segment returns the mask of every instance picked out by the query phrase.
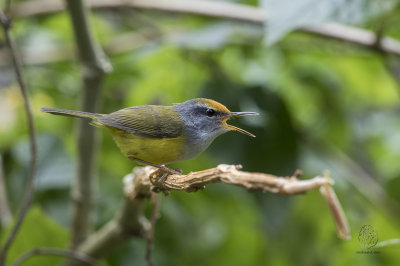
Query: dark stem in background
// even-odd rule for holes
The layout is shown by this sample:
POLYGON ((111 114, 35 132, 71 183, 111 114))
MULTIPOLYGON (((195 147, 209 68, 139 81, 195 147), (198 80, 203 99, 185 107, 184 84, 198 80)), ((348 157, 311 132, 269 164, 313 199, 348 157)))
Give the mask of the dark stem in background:
MULTIPOLYGON (((32 111, 30 101, 28 97, 27 88, 23 78, 22 67, 17 54, 16 47, 11 36, 9 31, 11 27, 11 19, 5 15, 1 9, 0 12, 0 22, 3 28, 6 44, 10 51, 11 56, 15 71, 17 82, 23 97, 26 114, 28 122, 28 126, 30 146, 30 153, 31 157, 30 160, 29 173, 26 185, 23 201, 14 226, 10 234, 1 249, 0 254, 0 266, 5 264, 8 251, 17 235, 32 202, 34 191, 34 184, 37 166, 37 149, 36 136, 32 111)), ((10 1, 7 1, 7 7, 10 8, 10 1)), ((7 15, 10 10, 6 10, 7 15)))
POLYGON ((7 226, 12 220, 12 215, 9 206, 7 192, 5 185, 6 186, 4 179, 4 174, 3 167, 2 156, 0 153, 0 229, 3 227, 7 226))
POLYGON ((2 226, 3 227, 7 226, 12 220, 12 215, 10 210, 10 206, 8 203, 6 184, 4 180, 3 161, 2 155, 0 153, 0 230, 2 226))
MULTIPOLYGON (((83 81, 81 99, 81 105, 80 110, 90 112, 96 112, 99 105, 102 79, 105 73, 111 71, 111 66, 106 59, 99 46, 94 39, 90 30, 88 18, 88 12, 82 0, 66 0, 67 8, 69 14, 71 18, 77 48, 82 69, 82 77, 83 81)), ((73 250, 87 237, 90 227, 90 213, 92 202, 95 174, 96 149, 97 141, 97 135, 94 128, 88 124, 85 120, 77 121, 77 148, 78 152, 77 159, 77 174, 72 188, 73 208, 71 231, 71 246, 73 250)))

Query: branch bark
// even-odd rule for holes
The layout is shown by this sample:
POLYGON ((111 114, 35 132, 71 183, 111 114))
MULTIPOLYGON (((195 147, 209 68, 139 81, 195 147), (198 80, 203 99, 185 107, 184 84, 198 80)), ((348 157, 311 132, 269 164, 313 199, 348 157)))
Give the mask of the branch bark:
MULTIPOLYGON (((5 38, 6 44, 10 52, 16 75, 17 82, 19 86, 23 99, 27 119, 29 136, 30 152, 30 162, 28 180, 27 178, 23 201, 15 224, 0 251, 0 266, 5 264, 8 251, 12 244, 22 224, 32 202, 34 191, 34 184, 37 167, 37 147, 35 127, 30 102, 28 95, 28 90, 24 80, 21 63, 17 54, 16 46, 10 34, 11 20, 0 8, 0 23, 2 26, 5 38)), ((6 5, 10 9, 10 1, 9 0, 6 5)), ((5 10, 8 15, 10 10, 5 10)))
MULTIPOLYGON (((66 0, 67 9, 72 21, 77 48, 82 69, 83 82, 81 102, 81 110, 89 112, 96 112, 99 104, 101 82, 105 73, 111 71, 111 65, 109 64, 99 46, 94 39, 90 30, 89 22, 87 16, 88 12, 82 0, 66 0)), ((83 241, 87 237, 90 225, 90 213, 92 200, 96 155, 95 149, 97 141, 97 135, 94 128, 82 120, 78 120, 77 125, 78 130, 77 139, 78 154, 77 159, 77 175, 72 189, 73 207, 71 235, 71 245, 73 249, 83 241)))
MULTIPOLYGON (((263 26, 267 21, 268 17, 263 9, 240 4, 236 4, 225 2, 220 2, 193 0, 188 1, 182 0, 167 1, 163 0, 93 0, 88 3, 93 8, 131 8, 155 10, 169 12, 191 14, 215 18, 227 19, 251 23, 263 26)), ((400 55, 400 42, 392 38, 380 36, 370 31, 358 28, 334 23, 324 25, 308 27, 304 27, 300 29, 301 31, 353 43, 384 52, 393 54, 400 55), (376 45, 379 38, 381 45, 376 45)), ((47 14, 62 11, 63 7, 61 1, 51 0, 33 0, 35 1, 22 2, 12 10, 13 14, 17 17, 23 17, 47 14)))
POLYGON ((307 180, 298 180, 298 174, 288 177, 280 177, 270 174, 240 171, 241 165, 230 165, 222 164, 214 168, 209 169, 197 172, 192 172, 186 175, 170 175, 161 186, 156 184, 152 175, 152 171, 156 169, 149 166, 142 169, 146 174, 134 174, 135 185, 131 187, 125 185, 125 191, 131 198, 135 198, 137 194, 135 190, 138 183, 143 187, 147 188, 151 191, 166 190, 184 190, 188 192, 196 191, 199 189, 204 189, 207 184, 222 182, 228 184, 239 186, 251 191, 257 190, 266 191, 278 194, 285 194, 289 195, 305 193, 310 190, 320 188, 321 193, 329 205, 337 230, 338 236, 343 239, 350 239, 350 229, 345 215, 338 199, 331 185, 333 182, 328 171, 321 177, 318 176, 307 180))
MULTIPOLYGON (((350 229, 346 217, 331 185, 333 181, 328 173, 321 177, 318 176, 307 180, 299 180, 298 176, 284 177, 280 177, 268 174, 247 172, 239 170, 240 166, 220 164, 217 167, 197 172, 192 172, 186 175, 169 175, 162 185, 154 183, 157 178, 154 174, 158 170, 150 166, 134 168, 132 173, 124 177, 124 202, 120 212, 116 215, 114 219, 93 234, 77 248, 78 252, 86 254, 95 259, 99 259, 108 255, 112 250, 132 237, 139 237, 146 238, 151 227, 150 223, 142 216, 142 208, 145 202, 150 199, 153 192, 158 191, 168 192, 171 190, 184 190, 188 192, 193 192, 200 189, 204 189, 207 184, 218 183, 220 182, 243 187, 250 191, 258 190, 287 195, 304 193, 314 189, 320 188, 323 195, 327 202, 332 213, 333 219, 337 229, 338 236, 343 239, 350 239, 350 229)), ((87 265, 77 261, 75 265, 87 265)))

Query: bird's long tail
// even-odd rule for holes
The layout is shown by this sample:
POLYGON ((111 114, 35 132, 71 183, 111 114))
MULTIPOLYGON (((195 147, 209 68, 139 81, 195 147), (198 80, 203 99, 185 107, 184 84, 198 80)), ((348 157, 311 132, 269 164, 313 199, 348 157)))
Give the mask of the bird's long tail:
POLYGON ((57 115, 68 116, 82 118, 86 118, 94 120, 97 120, 97 117, 101 116, 101 114, 92 113, 80 111, 71 110, 67 110, 54 108, 41 108, 41 111, 52 114, 57 115))

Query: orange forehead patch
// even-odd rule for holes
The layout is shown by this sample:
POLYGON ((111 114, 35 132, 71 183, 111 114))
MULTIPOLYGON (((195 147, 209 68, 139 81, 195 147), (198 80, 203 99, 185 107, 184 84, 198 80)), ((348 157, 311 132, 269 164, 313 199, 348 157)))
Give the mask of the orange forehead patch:
POLYGON ((230 111, 223 105, 222 104, 210 99, 203 98, 199 98, 198 101, 200 103, 202 103, 216 110, 220 111, 224 113, 230 113, 230 111))

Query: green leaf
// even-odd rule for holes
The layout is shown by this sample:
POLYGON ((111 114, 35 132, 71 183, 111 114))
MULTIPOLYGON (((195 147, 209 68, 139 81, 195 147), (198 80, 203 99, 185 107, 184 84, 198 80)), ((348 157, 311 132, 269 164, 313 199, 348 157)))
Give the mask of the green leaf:
POLYGON ((207 50, 214 50, 219 49, 233 41, 236 41, 244 39, 248 41, 253 39, 257 39, 261 35, 262 31, 259 26, 254 25, 240 24, 237 25, 232 23, 226 22, 220 22, 218 23, 214 23, 207 27, 205 27, 195 31, 191 31, 172 35, 169 39, 170 42, 184 48, 207 50))
POLYGON ((393 7, 395 1, 387 0, 383 1, 363 0, 355 0, 351 1, 343 0, 300 0, 296 1, 286 0, 279 1, 263 0, 261 5, 264 7, 268 16, 268 22, 266 27, 267 37, 267 44, 272 44, 277 42, 292 30, 307 26, 316 25, 331 22, 337 22, 349 24, 353 24, 363 22, 371 17, 389 10, 393 7))
MULTIPOLYGON (((67 244, 68 237, 67 230, 45 215, 39 207, 32 207, 29 211, 21 228, 14 242, 9 251, 7 263, 13 262, 23 253, 31 249, 40 247, 65 248, 67 244)), ((28 266, 30 265, 35 266, 39 265, 44 266, 48 265, 53 266, 60 262, 62 258, 51 256, 43 256, 35 256, 25 263, 24 266, 28 266)), ((11 228, 2 234, 0 238, 2 243, 8 235, 11 228)))
MULTIPOLYGON (((36 191, 41 191, 51 189, 59 189, 68 188, 72 179, 74 172, 74 167, 71 159, 67 154, 59 139, 50 135, 44 135, 40 134, 37 139, 39 150, 39 155, 37 175, 35 186, 36 191)), ((27 169, 30 161, 30 156, 27 139, 25 139, 19 143, 14 147, 13 152, 17 161, 27 169)), ((21 175, 20 171, 17 175, 21 175)))

